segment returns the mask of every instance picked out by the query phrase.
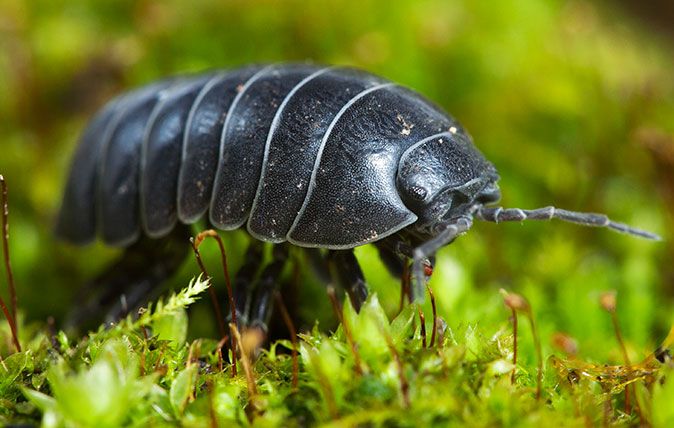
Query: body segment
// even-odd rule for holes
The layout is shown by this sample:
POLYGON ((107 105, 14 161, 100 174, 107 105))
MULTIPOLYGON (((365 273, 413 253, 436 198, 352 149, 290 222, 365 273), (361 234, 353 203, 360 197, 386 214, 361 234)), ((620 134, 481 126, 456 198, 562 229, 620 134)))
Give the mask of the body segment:
POLYGON ((178 216, 181 222, 188 224, 196 221, 206 213, 210 204, 214 180, 218 165, 223 128, 233 103, 242 88, 249 79, 264 67, 258 66, 251 66, 229 72, 224 71, 218 74, 206 84, 194 102, 185 125, 186 129, 182 149, 181 166, 178 181, 177 201, 178 207, 178 216))
POLYGON ((386 84, 384 79, 353 69, 328 68, 315 73, 296 86, 278 109, 266 143, 262 174, 260 178, 253 208, 248 224, 248 231, 255 237, 273 242, 284 242, 295 218, 288 213, 299 213, 304 202, 321 145, 331 125, 343 107, 358 97, 364 92, 386 84))
POLYGON ((103 138, 100 159, 98 165, 98 186, 95 204, 97 208, 97 220, 99 232, 105 241, 117 245, 125 245, 138 239, 141 230, 140 211, 138 195, 139 189, 141 148, 147 124, 157 103, 162 89, 170 85, 166 82, 143 90, 124 102, 124 108, 116 120, 116 125, 107 138, 103 138))
POLYGON ((230 116, 226 122, 221 142, 219 162, 210 207, 210 222, 218 228, 225 230, 235 229, 246 223, 254 200, 260 176, 266 143, 275 114, 278 109, 292 89, 308 76, 320 70, 318 67, 306 65, 288 65, 286 66, 270 66, 252 77, 241 90, 231 109, 230 116))
POLYGON ((165 236, 173 229, 177 220, 177 192, 178 176, 181 166, 182 145, 185 133, 185 124, 193 102, 205 84, 210 80, 210 76, 203 76, 178 82, 163 91, 147 123, 142 144, 141 156, 140 197, 141 217, 145 232, 148 236, 153 238, 165 236))

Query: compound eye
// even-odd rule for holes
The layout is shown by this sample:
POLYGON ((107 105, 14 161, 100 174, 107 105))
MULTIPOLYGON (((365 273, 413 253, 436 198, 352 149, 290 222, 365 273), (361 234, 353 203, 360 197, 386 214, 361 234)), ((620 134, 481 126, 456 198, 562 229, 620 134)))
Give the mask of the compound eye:
POLYGON ((416 201, 417 201, 421 202, 425 200, 428 194, 428 193, 427 189, 421 186, 412 186, 410 190, 410 196, 416 201))

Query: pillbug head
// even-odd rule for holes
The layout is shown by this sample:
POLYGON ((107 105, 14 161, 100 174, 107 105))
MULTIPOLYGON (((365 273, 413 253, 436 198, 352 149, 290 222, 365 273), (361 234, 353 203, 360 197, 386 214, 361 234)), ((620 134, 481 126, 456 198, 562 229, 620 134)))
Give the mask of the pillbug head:
POLYGON ((473 206, 492 203, 500 200, 500 192, 496 183, 499 177, 495 169, 475 147, 465 133, 452 127, 452 131, 435 135, 420 141, 412 146, 405 152, 400 160, 397 177, 397 187, 403 201, 419 218, 418 228, 432 233, 432 229, 437 225, 471 213, 473 206))

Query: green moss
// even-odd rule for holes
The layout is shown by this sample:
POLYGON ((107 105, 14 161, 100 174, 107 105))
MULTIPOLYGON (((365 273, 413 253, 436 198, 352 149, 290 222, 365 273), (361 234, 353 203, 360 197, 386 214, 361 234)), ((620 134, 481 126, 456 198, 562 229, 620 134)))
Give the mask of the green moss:
MULTIPOLYGON (((230 365, 220 359, 213 341, 162 340, 164 322, 184 323, 184 311, 208 286, 199 280, 174 296, 144 312, 137 320, 127 318, 116 325, 93 332, 78 342, 71 342, 62 331, 54 339, 37 330, 28 348, 3 360, 2 404, 4 421, 41 421, 43 426, 139 426, 148 425, 193 426, 234 424, 264 426, 303 426, 307 425, 346 426, 365 424, 404 426, 447 424, 476 426, 569 425, 601 424, 605 419, 612 425, 657 423, 664 427, 671 416, 668 405, 672 387, 665 380, 670 369, 651 358, 632 366, 607 366, 553 356, 546 363, 541 398, 536 400, 536 362, 512 364, 513 338, 507 327, 506 313, 498 331, 472 326, 444 331, 433 346, 422 336, 417 304, 408 306, 390 322, 374 294, 357 315, 347 302, 344 313, 357 354, 353 350, 342 326, 333 335, 316 330, 300 335, 298 386, 293 388, 291 355, 278 351, 293 349, 289 340, 274 343, 251 364, 250 374, 242 360, 238 360, 238 374, 232 378, 230 365), (639 387, 639 412, 623 413, 625 386, 639 387), (161 333, 152 329, 160 319, 162 324, 161 333)), ((432 314, 428 314, 427 331, 432 330, 432 314)))

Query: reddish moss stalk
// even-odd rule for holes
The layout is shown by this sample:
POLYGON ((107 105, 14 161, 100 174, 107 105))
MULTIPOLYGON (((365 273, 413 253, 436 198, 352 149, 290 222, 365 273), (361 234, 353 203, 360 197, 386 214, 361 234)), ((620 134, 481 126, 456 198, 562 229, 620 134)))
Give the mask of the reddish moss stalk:
MULTIPOLYGON (((211 237, 217 241, 220 250, 222 261, 224 276, 229 296, 229 302, 232 322, 236 325, 237 320, 232 288, 227 265, 226 253, 221 239, 215 230, 209 229, 198 234, 195 238, 191 240, 194 253, 197 261, 203 274, 210 279, 211 277, 208 273, 203 262, 198 248, 207 237, 211 237)), ((215 311, 221 337, 223 338, 227 335, 224 324, 224 318, 214 289, 211 285, 209 292, 213 306, 215 311)), ((234 335, 230 335, 231 340, 230 345, 232 352, 232 377, 237 376, 236 357, 236 353, 237 343, 234 335)))
POLYGON ((227 341, 229 341, 229 335, 225 335, 218 343, 217 345, 218 361, 218 368, 221 373, 224 369, 224 365, 222 353, 222 349, 227 341))
POLYGON ((400 385, 403 402, 403 407, 407 409, 411 404, 409 393, 409 383, 405 375, 404 369, 404 365, 400 356, 391 337, 382 326, 379 326, 381 334, 383 335, 387 343, 387 345, 398 367, 400 385))
MULTIPOLYGON (((622 351, 624 362, 629 371, 631 365, 630 361, 624 341, 622 336, 617 317, 615 311, 610 313, 610 314, 616 338, 622 351)), ((630 415, 631 412, 630 385, 625 386, 625 412, 630 415)))
POLYGON ((18 336, 17 313, 17 300, 13 274, 10 258, 9 247, 9 228, 8 219, 9 215, 8 204, 8 194, 6 182, 3 176, 0 173, 0 187, 2 198, 2 243, 3 247, 4 261, 7 277, 11 311, 7 307, 3 299, 0 297, 0 306, 8 322, 12 335, 12 339, 17 352, 21 352, 21 348, 18 336))
POLYGON ((518 319, 516 310, 513 307, 512 311, 512 315, 513 339, 513 367, 511 375, 511 384, 515 384, 516 370, 517 360, 518 344, 518 340, 517 336, 518 332, 518 319))
POLYGON ((359 376, 363 376, 363 371, 360 354, 359 353, 351 332, 350 326, 343 315, 341 306, 337 298, 334 287, 328 285, 327 292, 333 307, 333 309, 344 330, 347 341, 351 349, 354 358, 355 370, 359 376))
MULTIPOLYGON (((615 335, 620 347, 626 368, 629 370, 631 366, 631 362, 627 350, 620 328, 616 310, 617 306, 617 296, 615 291, 604 292, 600 297, 600 304, 610 315, 615 335)), ((625 386, 625 412, 630 415, 631 412, 630 385, 625 386)), ((635 402, 635 409, 639 414, 641 413, 637 402, 635 402)))
POLYGON ((244 347, 241 335, 237 327, 234 323, 230 323, 229 325, 232 336, 236 337, 236 341, 242 345, 238 347, 241 355, 241 359, 246 377, 247 385, 250 401, 251 403, 255 403, 255 399, 257 396, 257 391, 256 382, 252 367, 251 361, 245 346, 244 347))
POLYGON ((527 316, 530 322, 532 333, 534 339, 537 358, 537 380, 536 399, 539 400, 541 396, 542 384, 543 367, 543 363, 542 350, 540 341, 534 320, 533 315, 530 310, 527 316))
POLYGON ((278 306, 281 312, 282 317, 289 331, 293 347, 292 352, 292 388, 296 391, 298 386, 299 370, 298 352, 297 333, 286 306, 281 297, 280 293, 277 290, 274 294, 278 306))
MULTIPOLYGON (((527 300, 524 297, 514 293, 509 293, 505 290, 501 288, 500 292, 503 297, 505 305, 513 311, 514 329, 516 332, 516 327, 517 311, 524 313, 527 318, 529 319, 537 357, 537 377, 536 400, 540 399, 542 387, 543 362, 541 342, 536 327, 531 307, 527 300)), ((518 338, 514 337, 515 344, 518 338)))
MULTIPOLYGON (((189 348, 188 355, 186 363, 186 368, 189 368, 193 364, 197 364, 200 356, 201 348, 201 340, 197 339, 191 344, 189 348)), ((192 384, 190 388, 190 393, 187 401, 188 403, 193 402, 196 398, 196 384, 192 384)))
POLYGON ((210 428, 218 428, 217 415, 215 409, 215 396, 214 392, 215 388, 212 379, 208 379, 206 384, 208 392, 209 408, 209 424, 210 428))
POLYGON ((432 308, 433 318, 432 334, 431 337, 430 347, 433 347, 435 343, 437 334, 437 327, 438 329, 437 322, 438 320, 436 302, 435 297, 430 285, 427 284, 427 289, 429 293, 432 308))
POLYGON ((422 344, 423 348, 427 348, 427 337, 425 321, 425 317, 423 312, 419 306, 418 311, 418 312, 420 320, 420 331, 422 339, 422 344))

